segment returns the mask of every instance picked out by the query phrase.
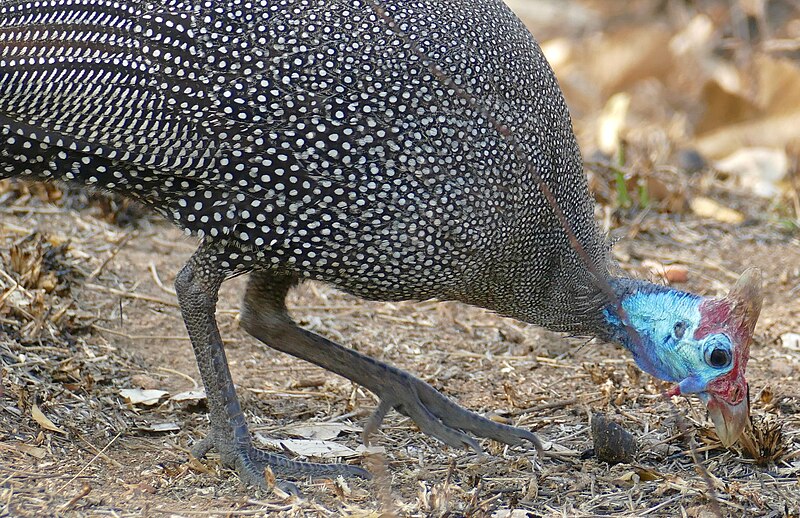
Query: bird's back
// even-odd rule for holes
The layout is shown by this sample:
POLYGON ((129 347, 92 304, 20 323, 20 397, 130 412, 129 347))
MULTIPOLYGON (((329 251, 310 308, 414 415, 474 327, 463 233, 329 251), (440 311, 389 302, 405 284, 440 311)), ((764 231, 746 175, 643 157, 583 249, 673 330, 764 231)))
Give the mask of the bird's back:
POLYGON ((548 183, 593 262, 605 269, 606 245, 593 220, 593 210, 568 112, 554 76, 532 36, 500 0, 381 1, 396 26, 393 30, 368 1, 299 0, 239 2, 127 2, 91 0, 0 1, 0 125, 4 142, 0 149, 1 174, 77 181, 137 198, 190 232, 231 245, 225 267, 232 272, 273 267, 330 282, 350 292, 373 299, 449 298, 477 304, 548 327, 583 332, 598 293, 533 176, 533 170, 548 183), (509 140, 474 107, 468 96, 513 133, 509 140), (468 97, 440 81, 430 66, 438 66, 468 97))

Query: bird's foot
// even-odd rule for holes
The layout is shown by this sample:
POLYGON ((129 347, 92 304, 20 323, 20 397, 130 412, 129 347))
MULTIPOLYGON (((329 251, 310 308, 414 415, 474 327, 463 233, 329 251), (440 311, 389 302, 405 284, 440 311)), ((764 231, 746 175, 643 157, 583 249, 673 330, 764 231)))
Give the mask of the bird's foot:
POLYGON ((471 449, 479 453, 483 451, 473 436, 491 439, 509 445, 517 445, 527 441, 542 455, 542 446, 537 436, 526 430, 496 422, 464 408, 442 394, 427 383, 403 371, 384 364, 386 370, 380 382, 380 389, 374 391, 380 396, 380 404, 369 419, 364 431, 364 442, 368 443, 370 435, 378 430, 386 413, 393 408, 411 418, 425 434, 432 436, 453 447, 471 449))
MULTIPOLYGON (((216 434, 212 432, 193 447, 191 453, 197 459, 204 457, 213 448, 219 453, 223 466, 233 469, 244 483, 266 489, 272 489, 266 478, 266 471, 269 467, 277 477, 300 478, 334 478, 338 476, 349 477, 371 478, 370 473, 359 467, 346 464, 333 463, 329 464, 316 463, 293 460, 281 455, 261 450, 253 446, 249 441, 241 442, 226 438, 224 434, 216 434)), ((291 482, 278 478, 273 485, 290 494, 300 494, 298 488, 291 482)))

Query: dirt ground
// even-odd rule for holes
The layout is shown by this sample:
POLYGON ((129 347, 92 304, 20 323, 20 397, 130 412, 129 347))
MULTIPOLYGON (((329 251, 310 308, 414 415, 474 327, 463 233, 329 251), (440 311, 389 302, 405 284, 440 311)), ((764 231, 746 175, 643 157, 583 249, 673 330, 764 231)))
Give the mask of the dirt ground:
MULTIPOLYGON (((305 283, 291 294, 291 314, 307 328, 413 373, 467 407, 535 431, 545 443, 546 455, 483 441, 485 456, 450 449, 420 433, 410 420, 391 412, 375 440, 382 452, 345 459, 369 467, 376 479, 301 481, 302 497, 248 489, 215 458, 192 460, 187 450, 209 430, 203 399, 197 395, 199 376, 171 287, 175 275, 196 244, 168 224, 117 199, 16 182, 0 182, 0 480, 0 516, 594 516, 714 516, 717 505, 728 516, 800 516, 800 346, 788 347, 786 333, 800 333, 800 234, 790 185, 771 198, 758 197, 706 164, 693 172, 673 153, 647 163, 628 161, 626 181, 654 181, 668 192, 650 201, 621 202, 615 169, 596 164, 592 126, 603 108, 574 93, 578 80, 566 69, 562 81, 576 113, 576 124, 599 205, 597 213, 617 241, 613 253, 628 274, 657 280, 651 264, 685 266, 689 281, 679 287, 708 295, 723 295, 746 267, 763 270, 765 299, 747 368, 755 432, 760 451, 755 459, 737 446, 728 451, 719 444, 700 400, 661 397, 667 385, 639 372, 626 352, 613 345, 571 339, 457 303, 431 301, 387 304, 364 301, 317 283, 305 283), (639 448, 634 461, 613 465, 598 460, 592 450, 591 415, 604 413, 634 435, 639 448), (742 216, 736 222, 689 208, 693 199, 703 196, 742 216), (151 404, 138 401, 143 389, 159 390, 151 404)), ((378 401, 353 383, 262 346, 239 328, 237 318, 243 278, 224 284, 217 313, 235 382, 254 435, 300 439, 310 434, 296 425, 306 424, 332 441, 357 451, 366 417, 378 401)), ((630 125, 630 156, 648 156, 654 145, 634 132, 662 119, 642 109, 630 125)), ((544 26, 540 29, 549 39, 559 32, 544 26)), ((592 40, 576 30, 573 41, 592 40)))

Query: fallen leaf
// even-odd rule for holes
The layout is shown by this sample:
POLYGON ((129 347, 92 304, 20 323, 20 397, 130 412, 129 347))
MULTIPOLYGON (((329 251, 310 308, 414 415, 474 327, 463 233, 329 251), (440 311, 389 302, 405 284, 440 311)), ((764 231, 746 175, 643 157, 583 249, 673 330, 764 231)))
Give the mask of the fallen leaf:
POLYGON ((360 433, 362 429, 357 427, 341 423, 300 423, 288 426, 283 429, 287 434, 299 436, 308 439, 327 440, 332 439, 346 432, 360 433))
POLYGON ((604 32, 600 38, 590 42, 591 48, 589 54, 594 58, 587 61, 585 65, 593 81, 608 94, 618 92, 643 79, 651 77, 662 78, 674 72, 673 58, 669 49, 670 31, 658 24, 649 24, 635 27, 627 27, 611 32, 604 32))
POLYGON ((31 410, 31 414, 34 420, 44 429, 60 433, 66 435, 67 432, 63 429, 57 426, 47 417, 43 414, 36 403, 33 403, 31 410))
POLYGON ((780 336, 782 347, 794 351, 800 351, 800 333, 788 332, 790 333, 785 333, 780 336))
POLYGON ((149 389, 151 390, 139 389, 121 389, 119 392, 122 397, 129 403, 134 405, 139 404, 149 406, 155 405, 159 403, 160 399, 167 395, 168 392, 161 390, 149 389))
POLYGON ((382 451, 382 448, 376 448, 368 447, 361 451, 354 450, 341 444, 330 441, 311 439, 277 439, 269 438, 257 433, 256 438, 264 445, 279 449, 286 449, 297 455, 309 457, 314 457, 330 459, 331 458, 358 457, 365 453, 378 453, 382 451))
POLYGON ((152 423, 137 427, 137 429, 141 431, 154 432, 158 433, 163 432, 179 431, 180 427, 177 423, 171 422, 167 422, 163 423, 152 423))
POLYGON ((640 481, 640 477, 636 472, 632 471, 627 471, 615 479, 614 480, 615 483, 623 485, 635 484, 640 481))
POLYGON ((648 268, 652 274, 660 276, 670 284, 684 283, 688 281, 688 268, 684 265, 677 264, 665 265, 657 261, 649 260, 642 261, 642 266, 648 268))
POLYGON ((771 404, 774 400, 774 394, 770 386, 765 386, 760 392, 757 398, 762 404, 766 405, 771 404))
POLYGON ((561 445, 557 443, 549 441, 542 441, 542 451, 551 451, 554 455, 576 456, 576 457, 580 455, 580 452, 561 445))
POLYGON ((741 224, 744 220, 744 215, 737 211, 724 206, 714 200, 706 197, 699 196, 692 199, 690 204, 691 209, 697 216, 705 218, 711 218, 724 223, 733 224, 741 224))
POLYGON ((662 474, 650 468, 639 466, 634 466, 635 471, 641 481, 651 481, 665 478, 662 474))
POLYGON ((47 451, 45 449, 20 443, 4 443, 0 442, 0 449, 11 450, 15 450, 20 452, 34 457, 38 459, 43 459, 47 455, 47 451))
POLYGON ((711 158, 719 158, 729 155, 742 147, 760 147, 783 148, 800 139, 797 130, 800 125, 800 82, 800 69, 794 61, 761 55, 756 57, 750 70, 738 71, 738 81, 728 81, 723 86, 719 78, 715 78, 704 88, 703 99, 708 108, 696 129, 698 135, 694 144, 701 153, 711 158))
POLYGON ((286 449, 297 455, 310 457, 329 458, 356 457, 360 454, 349 447, 330 441, 310 439, 274 439, 266 437, 260 434, 255 435, 261 443, 268 446, 279 449, 286 449))
POLYGON ((741 185, 748 188, 755 194, 762 197, 772 197, 781 193, 778 184, 789 172, 789 158, 784 150, 758 147, 739 149, 727 157, 715 163, 715 169, 737 177, 741 185))
POLYGON ((191 390, 178 393, 168 398, 172 401, 179 402, 195 402, 204 400, 206 397, 206 392, 202 389, 197 390, 191 390))

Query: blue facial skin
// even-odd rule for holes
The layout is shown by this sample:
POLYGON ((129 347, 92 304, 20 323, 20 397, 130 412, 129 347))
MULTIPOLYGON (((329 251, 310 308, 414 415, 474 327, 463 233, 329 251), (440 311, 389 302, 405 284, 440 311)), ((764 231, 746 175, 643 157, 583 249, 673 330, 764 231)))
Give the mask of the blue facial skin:
POLYGON ((604 315, 610 327, 610 338, 630 350, 638 366, 647 373, 666 381, 678 383, 681 393, 703 393, 709 382, 731 370, 732 346, 730 338, 722 333, 713 333, 699 340, 692 338, 701 322, 700 305, 703 301, 702 297, 642 281, 615 279, 612 285, 619 297, 630 327, 634 329, 638 338, 622 325, 615 306, 611 305, 604 308, 604 315))

